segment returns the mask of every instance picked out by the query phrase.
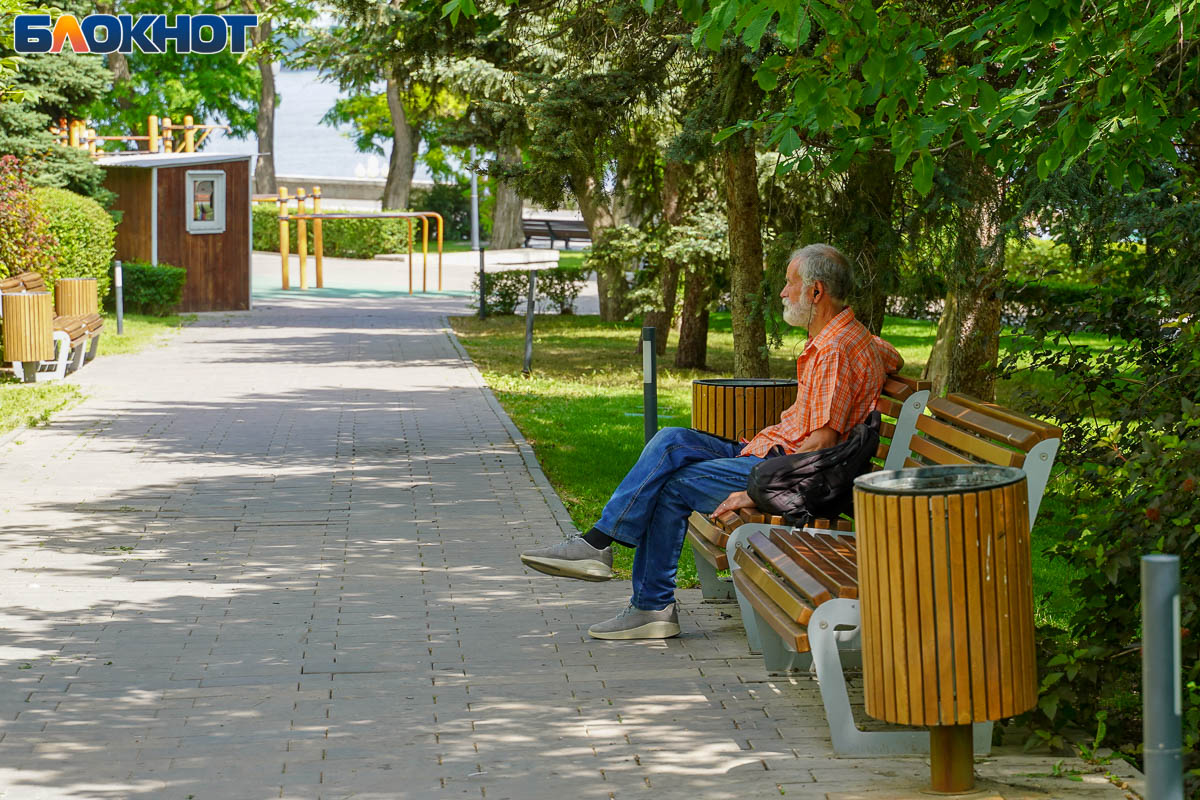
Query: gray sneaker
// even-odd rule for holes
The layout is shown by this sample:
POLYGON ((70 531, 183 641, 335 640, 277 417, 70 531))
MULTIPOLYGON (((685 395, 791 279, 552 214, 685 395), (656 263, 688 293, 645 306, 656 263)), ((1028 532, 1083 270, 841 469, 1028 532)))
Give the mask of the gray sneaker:
POLYGON ((594 625, 588 629, 588 634, 594 638, 613 640, 668 638, 679 635, 680 631, 678 620, 677 603, 673 603, 666 608, 658 611, 647 611, 638 609, 630 605, 614 618, 594 625))
POLYGON ((594 548, 580 536, 576 536, 551 546, 521 553, 520 558, 523 563, 533 569, 550 575, 573 578, 590 581, 604 581, 612 579, 612 565, 613 559, 611 546, 600 549, 594 548))

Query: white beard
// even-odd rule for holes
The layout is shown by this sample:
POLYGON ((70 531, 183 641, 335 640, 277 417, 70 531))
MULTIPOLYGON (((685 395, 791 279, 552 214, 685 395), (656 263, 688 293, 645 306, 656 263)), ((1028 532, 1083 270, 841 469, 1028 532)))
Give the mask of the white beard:
POLYGON ((805 328, 810 324, 812 308, 811 302, 806 302, 802 299, 795 303, 784 302, 783 318, 785 322, 791 326, 805 328))

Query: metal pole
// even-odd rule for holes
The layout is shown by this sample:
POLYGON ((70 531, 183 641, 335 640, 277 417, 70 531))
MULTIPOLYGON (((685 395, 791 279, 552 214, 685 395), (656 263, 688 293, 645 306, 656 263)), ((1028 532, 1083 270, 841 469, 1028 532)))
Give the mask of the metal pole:
POLYGON ((1143 642, 1144 761, 1147 791, 1146 796, 1155 800, 1183 800, 1183 787, 1181 749, 1182 741, 1182 673, 1180 631, 1180 564, 1178 555, 1150 555, 1141 558, 1143 642))
POLYGON ((114 277, 116 300, 117 334, 123 336, 123 277, 122 262, 119 260, 115 260, 114 277))
POLYGON ((644 394, 644 434, 645 442, 649 442, 658 431, 656 357, 656 332, 655 327, 642 327, 642 343, 644 394))
POLYGON ((474 164, 476 157, 476 151, 473 145, 470 151, 470 157, 472 164, 470 176, 471 197, 470 210, 470 222, 471 250, 480 250, 479 205, 478 177, 474 169, 474 164))
POLYGON ((536 282, 537 270, 528 270, 529 286, 528 290, 524 358, 523 375, 527 377, 531 375, 531 367, 533 340, 536 282))
POLYGON ((479 314, 480 320, 486 319, 486 299, 487 291, 485 279, 485 250, 481 248, 479 251, 479 314))

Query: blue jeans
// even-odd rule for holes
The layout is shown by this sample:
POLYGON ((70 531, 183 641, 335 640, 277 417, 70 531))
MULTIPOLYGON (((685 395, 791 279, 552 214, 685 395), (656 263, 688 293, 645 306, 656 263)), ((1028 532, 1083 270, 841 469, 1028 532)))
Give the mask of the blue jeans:
POLYGON ((755 456, 737 456, 743 446, 687 428, 666 428, 659 431, 645 447, 636 463, 612 495, 595 527, 620 543, 636 548, 632 573, 633 593, 631 601, 634 607, 643 610, 661 610, 674 601, 675 579, 689 514, 693 510, 709 514, 732 492, 745 490, 748 476, 752 468, 763 460, 755 456))

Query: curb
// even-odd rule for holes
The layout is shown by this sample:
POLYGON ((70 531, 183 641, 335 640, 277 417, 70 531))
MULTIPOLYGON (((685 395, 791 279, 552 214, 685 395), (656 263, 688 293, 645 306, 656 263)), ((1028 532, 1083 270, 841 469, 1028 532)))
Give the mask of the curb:
POLYGON ((446 335, 462 360, 490 406, 502 423, 517 448, 536 486, 542 494, 558 526, 563 533, 565 539, 579 533, 564 505, 543 471, 532 448, 498 401, 476 366, 459 341, 448 321, 448 316, 442 318, 446 335))
POLYGON ((22 425, 6 433, 0 434, 0 447, 4 447, 17 439, 21 435, 29 430, 28 426, 22 425))

